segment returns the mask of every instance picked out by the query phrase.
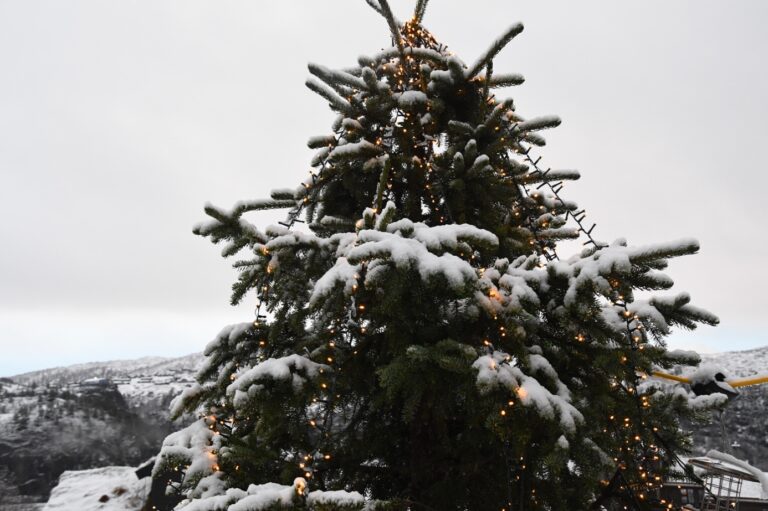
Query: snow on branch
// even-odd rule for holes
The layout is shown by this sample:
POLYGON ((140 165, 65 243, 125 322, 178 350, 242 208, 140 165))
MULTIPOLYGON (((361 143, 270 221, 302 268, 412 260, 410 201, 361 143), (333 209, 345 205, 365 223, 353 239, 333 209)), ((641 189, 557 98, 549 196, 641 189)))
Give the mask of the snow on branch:
POLYGON ((413 110, 419 107, 426 106, 428 102, 428 97, 424 92, 412 90, 403 92, 397 97, 398 106, 405 110, 413 110))
MULTIPOLYGON (((232 324, 225 327, 221 330, 213 340, 208 343, 204 349, 203 354, 208 358, 217 351, 227 349, 235 343, 249 330, 253 327, 253 322, 242 322, 240 323, 232 324)), ((203 375, 206 369, 204 366, 199 372, 199 376, 203 375)))
POLYGON ((668 297, 655 297, 649 300, 650 304, 660 311, 673 317, 676 322, 681 323, 688 328, 694 321, 714 326, 719 323, 719 318, 715 315, 704 309, 690 305, 690 295, 687 293, 680 293, 676 295, 668 297), (679 321, 686 318, 690 323, 679 321))
POLYGON ((425 224, 419 223, 412 224, 408 219, 391 223, 386 230, 391 233, 407 232, 412 231, 413 237, 423 243, 428 249, 433 251, 456 250, 460 248, 458 244, 462 242, 485 248, 492 248, 498 246, 498 237, 490 232, 468 224, 453 224, 430 227, 425 224))
POLYGON ((494 41, 485 53, 481 55, 475 63, 465 74, 467 79, 471 79, 481 71, 513 38, 522 32, 524 27, 521 23, 517 23, 509 28, 501 37, 494 41))
POLYGON ((252 199, 254 200, 239 201, 234 204, 227 216, 234 217, 239 216, 247 212, 252 211, 275 209, 283 209, 292 207, 296 205, 296 201, 292 199, 282 199, 278 200, 274 199, 252 199))
POLYGON ((366 159, 381 153, 382 149, 376 145, 366 140, 362 140, 358 142, 341 145, 336 147, 329 153, 328 158, 334 161, 357 158, 366 158, 366 159))
POLYGON ((324 274, 315 284, 309 300, 309 306, 313 307, 317 305, 319 301, 327 296, 340 284, 342 284, 346 295, 350 295, 359 278, 360 265, 350 265, 346 257, 339 257, 336 261, 335 265, 324 274))
POLYGON ((223 494, 206 495, 202 498, 192 500, 189 504, 182 506, 185 511, 265 511, 273 509, 292 509, 301 501, 301 494, 306 486, 306 481, 302 478, 297 478, 292 486, 281 485, 276 483, 268 483, 256 485, 252 484, 245 490, 234 488, 227 489, 223 494))
POLYGON ((308 67, 309 71, 330 86, 341 84, 361 90, 367 90, 367 83, 362 79, 352 75, 343 71, 332 70, 321 65, 312 63, 308 63, 308 67))
POLYGON ((180 506, 185 511, 267 511, 277 509, 307 509, 311 511, 321 511, 330 509, 355 511, 362 509, 366 503, 365 498, 359 492, 348 492, 343 490, 329 491, 315 490, 306 495, 307 481, 300 477, 294 480, 293 485, 283 485, 275 483, 252 484, 245 490, 237 488, 221 489, 207 492, 201 497, 180 506))
POLYGON ((536 289, 542 288, 542 284, 546 278, 546 273, 538 268, 530 269, 511 265, 502 275, 496 268, 487 268, 482 271, 482 276, 478 282, 478 290, 475 294, 475 298, 481 306, 493 316, 503 313, 512 314, 521 314, 530 306, 536 308, 541 304, 536 289))
POLYGON ((499 88, 503 87, 519 85, 525 82, 525 78, 520 74, 494 74, 488 82, 488 86, 491 88, 499 88))
POLYGON ((631 260, 639 263, 648 260, 674 257, 696 253, 699 249, 699 244, 697 240, 690 238, 683 239, 662 243, 656 243, 652 245, 633 247, 629 253, 631 260))
POLYGON ((302 195, 303 195, 304 189, 303 187, 299 187, 295 189, 285 188, 274 189, 270 191, 270 196, 273 200, 280 201, 294 201, 294 205, 296 200, 302 195))
POLYGON ((213 473, 217 458, 214 453, 219 447, 219 439, 209 427, 206 418, 201 418, 183 429, 172 434, 165 438, 153 470, 153 476, 157 476, 169 467, 182 465, 187 466, 184 476, 184 482, 189 483, 213 473))
POLYGON ((693 365, 699 364, 701 361, 701 357, 698 352, 689 350, 676 350, 666 350, 665 357, 676 364, 693 365))
POLYGON ((204 396, 214 388, 213 384, 207 383, 201 386, 197 381, 190 386, 184 389, 181 394, 180 394, 173 399, 170 406, 170 416, 174 419, 179 417, 191 407, 193 403, 198 403, 203 396, 204 396))
POLYGON ((336 139, 334 135, 326 135, 324 136, 314 136, 309 139, 307 143, 308 147, 313 149, 326 148, 335 144, 336 143, 336 139))
POLYGON ((443 277, 452 289, 460 288, 472 281, 476 280, 476 274, 474 269, 468 262, 448 252, 438 256, 427 249, 424 243, 416 239, 403 238, 394 234, 370 230, 360 231, 359 239, 362 243, 349 251, 348 258, 350 262, 355 263, 380 259, 391 262, 399 269, 412 269, 418 272, 423 281, 427 281, 436 277, 443 277))
POLYGON ((263 390, 263 380, 284 381, 289 381, 295 391, 299 391, 308 380, 315 377, 324 369, 329 369, 324 365, 316 363, 305 357, 297 354, 293 354, 288 356, 275 359, 270 358, 237 375, 232 383, 228 386, 226 391, 228 396, 233 398, 233 402, 236 407, 244 404, 249 398, 263 390))
POLYGON ((416 23, 420 23, 423 19, 427 6, 429 0, 418 0, 414 10, 413 18, 416 23))
POLYGON ((554 128, 561 124, 561 119, 557 116, 543 116, 524 121, 517 124, 517 129, 521 131, 535 131, 554 128))
POLYGON ((343 490, 327 491, 316 490, 309 493, 307 497, 307 505, 312 509, 349 509, 351 510, 362 509, 365 504, 365 498, 357 491, 349 492, 343 490))
POLYGON ((332 108, 340 112, 347 114, 352 114, 354 110, 351 104, 347 100, 343 98, 329 86, 312 78, 308 78, 305 83, 308 88, 327 100, 332 108))
POLYGON ((480 356, 473 364, 473 368, 477 370, 477 385, 482 392, 489 392, 497 388, 505 389, 515 394, 522 405, 536 409, 541 416, 549 419, 558 420, 565 431, 570 433, 574 432, 577 424, 583 422, 584 416, 570 402, 570 396, 564 384, 557 379, 556 374, 542 356, 533 363, 540 365, 537 369, 545 372, 548 378, 554 379, 558 387, 558 392, 553 394, 535 378, 527 375, 516 365, 512 361, 509 355, 500 351, 495 351, 491 354, 480 356))
POLYGON ((247 495, 241 500, 227 508, 227 511, 264 511, 278 507, 283 508, 293 507, 292 505, 297 502, 300 496, 299 487, 302 492, 306 485, 306 481, 302 478, 298 478, 294 482, 293 486, 280 485, 276 483, 269 483, 258 485, 250 485, 247 491, 247 495))
POLYGON ((389 5, 387 0, 378 0, 380 11, 379 11, 386 20, 390 29, 392 37, 401 55, 403 52, 403 43, 399 29, 400 23, 394 16, 389 5))
MULTIPOLYGON (((549 264, 554 274, 569 279, 569 288, 565 297, 565 305, 572 305, 576 303, 578 294, 581 290, 591 287, 609 297, 612 289, 608 281, 609 277, 615 276, 624 277, 633 277, 633 271, 642 270, 639 266, 658 259, 689 253, 699 246, 694 240, 683 240, 676 242, 637 247, 627 247, 625 241, 620 239, 610 245, 582 256, 576 256, 565 261, 556 261, 549 264)), ((655 286, 660 289, 669 288, 672 283, 671 279, 663 273, 645 268, 643 272, 644 286, 655 286)), ((691 313, 699 312, 703 319, 712 320, 716 318, 698 309, 691 309, 691 313)), ((668 305, 661 299, 657 298, 655 302, 648 305, 668 305)), ((680 294, 678 299, 683 299, 680 294)))
MULTIPOLYGON (((392 265, 399 270, 415 270, 425 282, 437 277, 445 279, 452 288, 457 289, 477 281, 478 276, 471 264, 451 252, 456 252, 467 256, 474 249, 492 249, 498 246, 498 238, 489 232, 470 225, 442 225, 433 227, 403 219, 389 223, 394 214, 395 206, 389 202, 378 215, 370 209, 369 229, 361 229, 353 238, 345 239, 336 252, 336 264, 325 273, 314 285, 309 304, 315 306, 341 284, 346 295, 350 295, 356 285, 364 262, 371 267, 377 264, 392 265)), ((369 273, 365 284, 370 286, 381 271, 369 273)))
MULTIPOLYGON (((415 47, 404 47, 402 54, 407 57, 410 56, 423 60, 428 60, 445 65, 449 59, 446 56, 435 50, 429 48, 415 47)), ((372 58, 375 61, 382 61, 401 56, 397 48, 387 48, 374 55, 372 58)), ((432 71, 433 74, 438 71, 432 71)))
POLYGON ((384 13, 378 1, 379 0, 365 0, 368 5, 378 13, 384 17, 384 13))
POLYGON ((205 212, 214 220, 196 224, 193 228, 193 233, 210 238, 215 243, 222 241, 229 241, 222 251, 222 256, 227 257, 234 254, 247 245, 253 245, 265 243, 268 237, 253 225, 241 217, 243 213, 250 210, 246 204, 256 209, 267 204, 277 207, 288 207, 295 206, 295 201, 284 201, 267 200, 263 201, 251 201, 247 203, 237 203, 233 209, 229 211, 215 206, 209 203, 205 205, 205 212))

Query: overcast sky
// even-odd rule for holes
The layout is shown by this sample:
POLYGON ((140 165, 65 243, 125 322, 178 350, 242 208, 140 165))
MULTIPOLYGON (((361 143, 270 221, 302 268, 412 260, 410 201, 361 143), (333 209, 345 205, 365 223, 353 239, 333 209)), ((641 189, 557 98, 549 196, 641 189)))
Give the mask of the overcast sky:
MULTIPOLYGON (((327 133, 332 116, 322 100, 303 87, 308 60, 342 68, 388 44, 387 26, 362 0, 206 1, 0 0, 0 375, 77 362, 156 355, 173 356, 198 351, 227 323, 251 320, 252 301, 236 310, 227 304, 234 273, 209 242, 190 233, 207 200, 226 207, 236 200, 266 196, 271 188, 295 186, 306 174, 312 153, 304 144, 308 136, 327 133)), ((565 188, 565 195, 587 209, 602 240, 624 237, 636 244, 693 236, 701 241, 701 253, 674 262, 669 270, 679 289, 691 292, 695 303, 720 315, 721 326, 672 336, 670 346, 719 352, 768 345, 763 323, 768 277, 764 264, 768 242, 762 225, 768 211, 764 149, 768 140, 768 1, 749 1, 491 1, 467 2, 432 0, 425 25, 466 61, 472 61, 507 25, 521 20, 527 28, 496 60, 495 70, 524 73, 526 84, 509 90, 523 116, 558 114, 564 120, 541 153, 548 167, 580 169, 583 179, 565 188)), ((407 18, 414 1, 391 1, 397 15, 407 18)), ((263 215, 259 223, 274 223, 278 216, 263 215)))

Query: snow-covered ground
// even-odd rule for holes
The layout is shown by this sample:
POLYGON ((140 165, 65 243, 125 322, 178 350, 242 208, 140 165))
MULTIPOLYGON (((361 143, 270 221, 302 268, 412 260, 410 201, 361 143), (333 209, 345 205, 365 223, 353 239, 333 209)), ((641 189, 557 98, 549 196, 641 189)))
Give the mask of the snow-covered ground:
POLYGON ((60 476, 59 483, 53 490, 47 504, 43 507, 43 511, 139 511, 145 503, 150 488, 151 478, 146 478, 139 480, 136 476, 134 467, 104 467, 95 469, 79 471, 66 471, 60 476))

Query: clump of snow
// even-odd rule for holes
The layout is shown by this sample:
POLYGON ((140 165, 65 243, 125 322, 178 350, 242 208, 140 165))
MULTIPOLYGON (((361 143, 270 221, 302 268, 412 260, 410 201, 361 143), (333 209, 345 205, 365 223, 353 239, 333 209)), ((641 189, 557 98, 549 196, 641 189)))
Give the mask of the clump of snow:
POLYGON ((292 508, 297 499, 302 495, 306 488, 306 481, 302 478, 296 478, 292 486, 281 485, 276 483, 268 483, 257 485, 252 484, 245 490, 232 487, 222 494, 209 496, 205 495, 201 498, 181 503, 176 509, 187 511, 258 511, 278 508, 292 508))
POLYGON ((428 101, 428 97, 424 92, 418 91, 404 91, 398 98, 398 105, 402 108, 407 110, 412 109, 419 106, 426 105, 428 101))
MULTIPOLYGON (((298 494, 296 484, 293 486, 287 486, 274 483, 267 483, 259 485, 250 485, 247 491, 247 495, 241 500, 229 507, 227 511, 258 511, 271 508, 277 505, 287 507, 291 505, 298 494)), ((306 483, 303 483, 303 487, 306 487, 306 483)))
POLYGON ((329 154, 329 159, 334 160, 367 157, 380 153, 381 149, 376 145, 362 139, 361 141, 353 143, 348 143, 344 145, 340 145, 333 149, 329 154))
POLYGON ((216 495, 203 494, 198 498, 183 502, 176 508, 183 511, 259 511, 278 508, 293 509, 306 496, 306 509, 323 509, 327 506, 348 509, 362 509, 365 504, 365 499, 359 492, 335 491, 313 491, 307 494, 307 483, 304 478, 298 477, 291 486, 269 483, 249 486, 247 490, 231 488, 216 495))
POLYGON ((360 269, 360 265, 350 265, 346 257, 339 257, 336 261, 334 266, 328 271, 315 283, 309 303, 310 306, 314 306, 320 299, 331 293, 338 283, 343 283, 345 294, 350 294, 357 281, 360 269))
POLYGON ((210 427, 206 418, 201 418, 188 426, 168 436, 164 441, 154 467, 153 475, 157 475, 162 468, 167 466, 182 465, 187 467, 184 477, 185 482, 196 478, 208 476, 213 473, 218 459, 214 453, 219 447, 220 440, 210 427))
POLYGON ((71 510, 84 511, 139 511, 144 504, 148 495, 151 482, 151 478, 137 479, 134 467, 104 467, 95 469, 76 471, 66 471, 60 476, 58 485, 52 490, 48 503, 43 507, 43 511, 71 510))
POLYGON ((532 407, 543 417, 559 421, 564 431, 571 433, 575 431, 576 424, 583 422, 584 417, 570 402, 570 393, 564 384, 550 373, 551 368, 543 357, 537 358, 534 364, 539 372, 543 372, 549 379, 553 379, 558 392, 553 393, 534 377, 525 374, 519 366, 510 363, 510 355, 495 350, 492 354, 480 356, 472 365, 478 371, 476 383, 481 391, 488 391, 498 387, 505 388, 514 394, 522 405, 532 407))
POLYGON ((358 492, 349 492, 341 490, 335 491, 322 491, 318 490, 310 493, 307 499, 307 505, 311 508, 321 505, 333 505, 339 507, 355 507, 362 508, 365 503, 364 497, 358 492))
POLYGON ((368 230, 360 232, 360 239, 363 243, 357 246, 349 252, 349 261, 356 262, 367 260, 382 259, 390 261, 398 268, 405 269, 416 269, 424 282, 436 276, 443 276, 452 288, 458 288, 476 279, 475 271, 469 263, 454 255, 448 253, 437 255, 428 250, 424 243, 415 239, 403 238, 397 235, 377 231, 368 230))
POLYGON ((697 352, 688 350, 668 350, 666 353, 666 357, 674 361, 684 362, 688 362, 701 361, 701 357, 697 352))
MULTIPOLYGON (((470 225, 445 225, 430 227, 422 223, 415 223, 405 218, 388 224, 381 219, 393 216, 394 205, 388 203, 373 224, 360 223, 364 225, 374 225, 379 229, 361 229, 358 233, 341 237, 331 237, 330 242, 336 244, 336 264, 331 268, 315 283, 309 303, 314 306, 331 293, 339 284, 343 285, 345 294, 349 295, 356 284, 363 264, 368 264, 369 270, 365 285, 374 285, 390 264, 401 270, 416 270, 423 281, 427 281, 440 276, 454 289, 460 289, 477 281, 477 273, 471 264, 462 258, 468 256, 476 249, 482 247, 494 247, 498 245, 498 238, 489 232, 470 225), (380 270, 372 271, 378 265, 380 270)), ((328 242, 324 242, 326 248, 331 248, 328 242)), ((373 215, 373 210, 367 210, 373 215)))
POLYGON ((728 395, 721 393, 717 393, 701 395, 696 396, 693 392, 687 391, 684 387, 677 385, 666 385, 664 392, 668 394, 680 396, 687 400, 688 405, 693 409, 708 410, 723 406, 728 403, 728 395))
POLYGON ((170 413, 172 417, 177 417, 184 413, 186 403, 200 396, 207 389, 196 382, 191 385, 192 386, 186 388, 172 400, 170 407, 170 413))
MULTIPOLYGON (((692 384, 700 383, 705 384, 716 380, 716 375, 719 373, 726 377, 728 376, 727 371, 721 367, 713 364, 702 364, 688 377, 691 381, 692 384)), ((725 382, 717 382, 721 384, 725 382)))
POLYGON ((234 405, 238 406, 246 402, 248 397, 260 391, 263 386, 259 382, 266 380, 285 380, 290 381, 294 389, 300 390, 308 379, 313 378, 318 375, 321 370, 329 367, 314 362, 303 356, 296 354, 275 359, 271 358, 260 363, 240 374, 236 378, 227 388, 227 394, 234 397, 234 405))

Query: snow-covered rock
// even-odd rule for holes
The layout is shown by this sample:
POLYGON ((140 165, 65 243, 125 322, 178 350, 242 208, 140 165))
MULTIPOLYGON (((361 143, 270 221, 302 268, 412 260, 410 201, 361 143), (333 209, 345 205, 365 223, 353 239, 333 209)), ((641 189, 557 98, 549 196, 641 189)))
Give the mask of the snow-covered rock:
POLYGON ((104 467, 90 470, 72 471, 66 471, 60 477, 59 483, 53 490, 47 504, 43 507, 43 511, 139 511, 145 503, 150 488, 151 478, 145 478, 139 481, 135 474, 135 467, 104 467))

